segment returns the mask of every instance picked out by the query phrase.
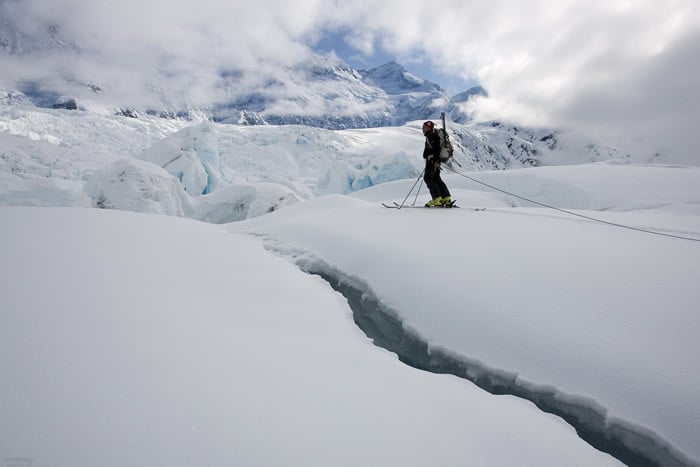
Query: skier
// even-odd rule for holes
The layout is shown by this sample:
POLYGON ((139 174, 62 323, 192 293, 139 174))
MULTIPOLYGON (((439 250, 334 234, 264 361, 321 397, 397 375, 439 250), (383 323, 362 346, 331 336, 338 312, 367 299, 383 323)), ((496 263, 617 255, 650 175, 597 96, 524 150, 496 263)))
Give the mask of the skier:
POLYGON ((423 123, 422 130, 426 139, 423 153, 423 157, 426 161, 424 176, 424 180, 430 192, 432 199, 426 203, 426 207, 434 207, 450 206, 451 202, 451 195, 445 183, 440 176, 440 157, 441 147, 440 138, 437 131, 434 131, 436 125, 431 121, 427 121, 423 123))

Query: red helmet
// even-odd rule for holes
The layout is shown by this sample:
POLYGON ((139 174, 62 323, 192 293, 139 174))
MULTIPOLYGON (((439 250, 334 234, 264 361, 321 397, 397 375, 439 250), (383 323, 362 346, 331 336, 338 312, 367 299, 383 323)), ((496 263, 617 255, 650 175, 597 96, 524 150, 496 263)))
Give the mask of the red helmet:
POLYGON ((433 131, 434 127, 434 123, 431 121, 427 121, 423 123, 422 128, 423 133, 425 134, 433 131))

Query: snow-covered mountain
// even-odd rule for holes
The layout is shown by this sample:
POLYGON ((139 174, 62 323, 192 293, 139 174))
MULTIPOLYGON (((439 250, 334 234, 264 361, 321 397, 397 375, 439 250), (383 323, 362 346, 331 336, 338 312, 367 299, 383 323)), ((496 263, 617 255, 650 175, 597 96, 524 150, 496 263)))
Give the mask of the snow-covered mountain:
POLYGON ((436 118, 444 109, 456 121, 466 122, 469 118, 457 105, 464 102, 463 96, 477 94, 476 88, 459 95, 455 101, 438 85, 413 76, 400 65, 393 62, 368 70, 357 70, 333 58, 317 56, 311 61, 283 70, 274 78, 252 91, 241 91, 238 84, 241 74, 237 71, 228 71, 220 76, 221 86, 233 98, 208 105, 187 104, 183 106, 172 103, 167 95, 158 95, 159 105, 146 107, 126 102, 109 101, 108 87, 89 81, 77 88, 73 82, 67 90, 55 84, 33 80, 22 80, 16 88, 39 107, 47 107, 90 110, 90 102, 100 94, 100 100, 110 102, 107 106, 117 114, 137 118, 146 114, 168 118, 192 119, 202 115, 216 122, 252 125, 266 124, 279 125, 301 125, 332 129, 367 128, 402 125, 413 120, 436 118))
MULTIPOLYGON (((439 86, 426 82, 421 88, 399 92, 393 92, 407 80, 408 72, 395 62, 370 70, 357 70, 333 58, 316 56, 313 60, 290 68, 250 96, 245 94, 231 102, 215 105, 210 110, 213 120, 226 123, 251 124, 296 124, 331 129, 365 128, 402 125, 410 120, 426 118, 440 112, 430 104, 436 99, 450 99, 439 86), (375 80, 375 74, 381 70, 388 71, 394 79, 375 80)), ((231 82, 227 84, 233 88, 237 83, 231 82)))
MULTIPOLYGON (((121 114, 134 117, 147 113, 167 117, 205 115, 218 122, 245 124, 297 124, 331 129, 362 128, 401 125, 413 120, 435 117, 450 104, 450 97, 440 86, 410 74, 398 63, 393 62, 368 70, 356 70, 334 57, 317 55, 308 60, 293 66, 284 67, 252 89, 248 85, 252 73, 233 65, 222 63, 218 81, 221 96, 217 101, 204 104, 196 102, 183 102, 175 96, 168 93, 162 83, 168 80, 166 75, 155 76, 147 91, 159 105, 144 105, 137 102, 121 101, 115 96, 110 96, 110 86, 94 77, 82 75, 77 70, 69 77, 56 77, 42 79, 30 76, 17 80, 16 89, 22 92, 38 106, 88 109, 100 93, 99 101, 121 114)), ((52 53, 77 56, 85 52, 80 44, 63 38, 57 24, 47 24, 42 28, 28 32, 6 19, 0 21, 0 55, 20 57, 38 53, 46 55, 52 53)), ((12 8, 13 2, 2 2, 0 10, 12 8)), ((452 107, 456 117, 459 112, 456 107, 452 107)), ((3 17, 12 17, 8 11, 3 17)))
MULTIPOLYGON (((182 102, 166 91, 166 76, 155 77, 147 92, 152 98, 148 105, 121 100, 112 94, 109 84, 77 73, 55 79, 26 78, 17 80, 12 88, 0 89, 0 100, 5 104, 26 104, 30 102, 39 107, 87 111, 105 115, 113 114, 150 121, 155 117, 193 122, 205 120, 226 124, 245 125, 300 125, 331 130, 395 127, 426 119, 436 119, 445 111, 459 154, 468 160, 470 168, 493 169, 534 166, 548 163, 547 153, 571 149, 571 138, 554 129, 524 129, 500 122, 473 123, 465 112, 465 104, 472 96, 487 96, 487 91, 479 86, 451 96, 440 86, 410 73, 398 63, 392 61, 376 68, 357 70, 334 57, 316 55, 303 63, 278 69, 260 84, 251 87, 252 78, 249 71, 222 64, 217 83, 221 98, 205 105, 192 102, 182 102)), ((84 50, 76 42, 63 38, 58 27, 52 24, 30 34, 6 20, 0 22, 0 55, 7 57, 57 53, 62 57, 79 56, 84 50)), ((584 136, 574 143, 577 154, 585 154, 588 160, 604 160, 618 156, 613 148, 591 144, 584 136)), ((0 8, 9 9, 14 2, 2 2, 0 8)))
POLYGON ((49 23, 42 28, 18 28, 16 24, 12 22, 10 18, 14 16, 11 10, 16 6, 16 2, 10 2, 4 1, 0 3, 0 51, 8 54, 23 55, 34 52, 41 51, 68 51, 79 52, 79 45, 73 41, 68 41, 63 38, 57 24, 49 23))
MULTIPOLYGON (((252 90, 246 84, 251 74, 233 65, 221 64, 218 86, 221 91, 221 99, 205 105, 195 102, 183 102, 166 92, 157 80, 166 81, 167 77, 162 75, 151 84, 148 91, 159 104, 149 105, 120 100, 110 94, 110 86, 91 76, 74 76, 43 79, 28 76, 17 81, 16 87, 38 106, 77 109, 90 109, 96 99, 117 113, 132 117, 147 114, 169 117, 191 118, 205 115, 217 122, 255 125, 260 124, 296 124, 331 129, 365 128, 403 125, 410 121, 437 117, 441 111, 446 111, 452 120, 463 123, 469 119, 459 106, 471 96, 486 93, 480 86, 467 90, 453 97, 437 84, 413 75, 394 60, 376 68, 357 70, 334 57, 317 55, 302 63, 283 68, 252 90)), ((58 26, 52 23, 28 32, 9 21, 0 19, 0 54, 22 57, 34 53, 55 53, 77 56, 85 52, 79 43, 64 38, 58 26)), ((0 11, 12 8, 12 2, 2 2, 0 11)), ((7 10, 4 18, 13 16, 7 10)))

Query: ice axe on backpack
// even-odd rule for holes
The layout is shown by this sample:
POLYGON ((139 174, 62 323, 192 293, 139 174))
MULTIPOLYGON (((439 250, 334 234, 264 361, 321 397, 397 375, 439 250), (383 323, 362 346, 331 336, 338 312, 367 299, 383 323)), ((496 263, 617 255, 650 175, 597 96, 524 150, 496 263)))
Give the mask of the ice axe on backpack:
POLYGON ((460 167, 462 167, 460 163, 453 157, 453 153, 454 149, 449 139, 449 135, 446 129, 445 114, 444 110, 441 114, 441 119, 442 127, 439 133, 441 140, 441 150, 440 161, 446 163, 449 161, 453 161, 460 167))

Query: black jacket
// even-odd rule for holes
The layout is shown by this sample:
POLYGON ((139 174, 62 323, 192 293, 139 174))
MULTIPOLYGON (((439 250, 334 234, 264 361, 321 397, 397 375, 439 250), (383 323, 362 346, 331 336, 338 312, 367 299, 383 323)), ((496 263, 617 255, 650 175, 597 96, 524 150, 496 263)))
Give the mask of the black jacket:
POLYGON ((423 154, 423 159, 429 159, 431 155, 433 160, 439 160, 441 150, 440 143, 440 138, 437 131, 431 131, 426 136, 426 140, 424 149, 423 154))

